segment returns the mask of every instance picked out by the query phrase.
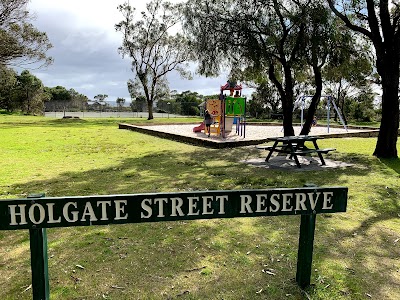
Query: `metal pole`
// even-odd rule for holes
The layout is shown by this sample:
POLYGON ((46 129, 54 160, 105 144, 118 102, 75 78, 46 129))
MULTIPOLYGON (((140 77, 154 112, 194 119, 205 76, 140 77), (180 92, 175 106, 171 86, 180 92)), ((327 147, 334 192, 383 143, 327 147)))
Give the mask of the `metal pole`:
POLYGON ((316 218, 316 213, 311 215, 301 215, 300 233, 299 240, 298 256, 296 277, 296 281, 298 285, 302 288, 306 288, 310 285, 312 264, 313 246, 316 218))
POLYGON ((346 131, 348 131, 347 127, 339 110, 335 102, 334 98, 332 98, 332 102, 333 106, 337 113, 341 122, 344 127, 346 131))
POLYGON ((328 97, 327 100, 327 130, 329 134, 330 124, 330 97, 328 97))
MULTIPOLYGON (((48 264, 47 241, 47 235, 46 228, 38 228, 40 229, 32 228, 34 229, 29 229, 30 237, 31 270, 32 272, 32 292, 33 300, 49 300, 49 287, 48 264)), ((44 194, 39 194, 35 195, 29 195, 28 198, 39 198, 44 197, 44 194)))
POLYGON ((303 127, 304 113, 305 101, 305 97, 302 97, 301 100, 301 128, 303 127))

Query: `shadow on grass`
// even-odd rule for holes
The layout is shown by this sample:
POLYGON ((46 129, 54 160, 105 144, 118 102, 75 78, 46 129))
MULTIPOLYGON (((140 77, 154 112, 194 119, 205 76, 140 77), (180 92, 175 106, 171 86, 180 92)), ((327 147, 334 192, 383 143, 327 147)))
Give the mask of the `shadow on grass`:
POLYGON ((400 252, 398 245, 399 237, 399 221, 400 203, 399 190, 389 187, 385 184, 376 184, 372 187, 374 194, 365 195, 364 204, 372 213, 367 216, 362 216, 360 222, 356 222, 357 226, 345 214, 322 215, 317 218, 317 227, 322 234, 316 234, 314 261, 315 270, 325 269, 325 274, 318 272, 314 272, 315 285, 309 289, 312 295, 320 299, 326 299, 327 289, 336 289, 336 294, 329 295, 339 299, 363 299, 367 298, 386 299, 398 299, 400 295, 400 288, 398 264, 398 259, 400 252), (333 223, 339 224, 343 222, 343 229, 333 229, 333 223), (327 272, 326 266, 330 266, 331 271, 327 272))
POLYGON ((45 192, 47 196, 72 196, 78 194, 88 195, 95 194, 110 194, 169 191, 253 188, 298 187, 311 182, 320 186, 339 185, 352 185, 344 175, 364 177, 372 170, 366 166, 360 168, 361 157, 354 158, 354 154, 347 159, 352 162, 356 162, 359 166, 345 169, 329 169, 318 172, 291 172, 291 170, 271 170, 245 165, 239 162, 250 156, 259 154, 257 149, 250 147, 219 150, 211 149, 202 149, 194 151, 187 155, 170 151, 161 151, 134 158, 126 158, 107 168, 97 168, 87 171, 65 172, 58 177, 47 180, 35 180, 22 184, 16 184, 9 187, 8 194, 18 194, 18 191, 26 191, 27 194, 41 192, 45 192))
MULTIPOLYGON (((283 217, 276 218, 234 219, 156 223, 150 224, 133 224, 93 227, 57 229, 49 230, 49 254, 54 256, 50 259, 51 289, 55 299, 67 299, 81 297, 94 298, 108 295, 121 300, 143 295, 142 299, 242 299, 254 299, 258 297, 269 299, 286 299, 288 294, 298 299, 303 297, 295 282, 299 217, 283 217), (76 270, 78 264, 86 267, 85 271, 76 270)), ((161 151, 136 158, 126 158, 110 167, 95 169, 83 172, 66 172, 55 178, 14 185, 10 189, 27 191, 31 193, 45 191, 47 196, 58 196, 179 191, 214 189, 232 189, 286 187, 298 187, 309 181, 321 186, 338 185, 351 185, 347 177, 366 177, 372 170, 366 164, 361 167, 310 173, 306 172, 275 171, 247 166, 237 162, 246 156, 260 153, 252 148, 218 150, 207 149, 196 150, 187 157, 172 151, 161 151)), ((336 270, 350 282, 343 284, 345 288, 329 291, 329 295, 342 295, 348 291, 353 297, 361 289, 367 290, 368 282, 364 281, 361 271, 365 266, 347 254, 349 248, 342 244, 340 240, 353 240, 352 230, 340 230, 333 232, 330 228, 331 219, 323 217, 317 219, 317 230, 325 235, 317 239, 315 246, 317 257, 313 263, 320 268, 323 261, 342 256, 349 260, 348 268, 356 271, 356 277, 342 269, 336 270), (357 291, 353 291, 355 280, 357 291)), ((326 284, 314 272, 312 282, 318 282, 315 294, 321 293, 326 284)), ((362 248, 363 239, 356 244, 360 251, 352 249, 359 256, 367 255, 362 248)), ((353 155, 350 159, 360 164, 364 163, 362 157, 353 155)), ((374 280, 373 269, 366 268, 368 280, 374 280)), ((19 281, 17 272, 10 276, 10 280, 19 281)), ((14 263, 14 257, 6 260, 6 264, 14 263)), ((7 293, 7 287, 3 285, 1 293, 7 293)), ((378 213, 384 206, 377 206, 378 213)), ((386 280, 393 280, 388 274, 386 280)), ((385 217, 393 217, 389 212, 385 217)), ((19 257, 26 254, 25 250, 19 257)))
POLYGON ((393 170, 399 174, 400 174, 400 158, 392 158, 390 159, 380 158, 380 161, 389 168, 393 170))

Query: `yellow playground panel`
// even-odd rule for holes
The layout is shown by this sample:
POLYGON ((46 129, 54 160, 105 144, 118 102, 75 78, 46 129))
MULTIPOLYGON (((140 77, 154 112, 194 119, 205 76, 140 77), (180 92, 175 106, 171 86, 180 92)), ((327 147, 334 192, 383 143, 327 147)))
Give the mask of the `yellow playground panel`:
MULTIPOLYGON (((221 125, 222 106, 222 102, 223 101, 219 100, 210 99, 206 101, 206 108, 213 117, 213 122, 211 126, 210 127, 210 133, 214 133, 218 135, 221 133, 221 125)), ((204 131, 207 135, 208 133, 206 127, 204 131)))
POLYGON ((221 115, 222 113, 222 102, 221 100, 217 100, 209 99, 206 103, 206 108, 209 112, 210 114, 214 116, 221 115))

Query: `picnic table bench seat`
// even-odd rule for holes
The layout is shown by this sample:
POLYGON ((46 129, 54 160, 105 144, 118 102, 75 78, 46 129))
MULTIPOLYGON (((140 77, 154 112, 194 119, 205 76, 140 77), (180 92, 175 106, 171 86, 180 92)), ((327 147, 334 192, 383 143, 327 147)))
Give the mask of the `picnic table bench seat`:
POLYGON ((323 158, 322 154, 326 154, 337 149, 333 148, 328 148, 320 149, 317 144, 317 140, 321 138, 316 136, 289 136, 285 137, 276 137, 268 138, 268 140, 274 142, 273 146, 267 145, 257 146, 258 149, 268 150, 269 153, 265 160, 267 163, 273 152, 282 153, 290 155, 290 159, 294 158, 296 165, 300 168, 301 166, 297 156, 301 156, 310 155, 313 153, 317 153, 322 165, 325 165, 325 162, 323 158), (312 142, 314 147, 309 147, 305 146, 305 142, 312 142))
MULTIPOLYGON (((284 153, 291 154, 295 154, 300 155, 305 154, 303 155, 314 153, 321 153, 326 154, 332 151, 336 151, 336 148, 315 149, 307 149, 309 148, 298 149, 295 151, 291 151, 291 149, 286 145, 278 145, 274 148, 274 152, 284 153)), ((260 146, 262 147, 257 147, 258 149, 265 150, 269 150, 273 149, 273 146, 260 146)))
POLYGON ((323 149, 301 149, 291 152, 287 152, 291 154, 301 155, 305 155, 313 153, 321 153, 326 154, 330 152, 330 151, 334 151, 337 149, 333 148, 327 148, 323 149))

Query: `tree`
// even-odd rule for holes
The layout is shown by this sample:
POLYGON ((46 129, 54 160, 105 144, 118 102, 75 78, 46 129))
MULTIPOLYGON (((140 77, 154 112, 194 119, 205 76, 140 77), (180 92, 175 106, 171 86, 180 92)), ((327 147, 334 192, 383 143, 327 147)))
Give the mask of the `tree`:
POLYGON ((30 0, 2 0, 0 3, 0 64, 9 65, 11 64, 21 66, 29 63, 33 63, 43 61, 43 65, 47 65, 52 62, 52 58, 46 56, 46 53, 52 46, 48 39, 46 33, 38 31, 30 22, 32 17, 27 10, 27 5, 30 0))
POLYGON ((300 1, 267 0, 263 1, 255 1, 225 0, 218 1, 204 0, 188 0, 185 11, 185 23, 184 27, 191 38, 191 43, 199 61, 199 73, 207 75, 217 75, 222 66, 228 65, 232 68, 251 65, 253 69, 262 72, 266 71, 271 81, 277 89, 281 99, 284 118, 283 123, 285 136, 294 135, 292 114, 294 101, 295 69, 300 60, 299 53, 300 45, 302 41, 306 24, 302 20, 305 13, 304 8, 300 1))
MULTIPOLYGON (((369 88, 372 84, 372 80, 368 80, 368 78, 373 78, 374 76, 372 65, 372 59, 368 54, 367 45, 359 45, 353 42, 353 46, 349 45, 350 47, 340 49, 335 56, 323 70, 323 76, 325 85, 326 93, 335 97, 337 106, 340 108, 345 124, 347 124, 347 104, 346 100, 350 99, 349 95, 359 95, 365 88, 369 88)), ((337 121, 337 114, 335 111, 335 121, 337 121)))
POLYGON ((68 91, 71 97, 71 107, 76 109, 79 110, 83 109, 83 107, 87 106, 89 100, 87 96, 80 93, 71 88, 68 91))
POLYGON ((202 102, 201 97, 197 92, 185 91, 180 94, 177 94, 175 100, 176 104, 180 104, 180 113, 183 115, 191 115, 189 116, 199 115, 200 110, 198 106, 199 106, 201 102, 202 102))
POLYGON ((17 73, 13 70, 4 66, 0 66, 0 109, 5 109, 9 112, 13 111, 16 107, 16 103, 14 103, 15 91, 17 84, 17 73))
POLYGON ((275 114, 279 113, 281 106, 281 102, 277 91, 274 85, 272 85, 269 81, 264 79, 258 86, 252 96, 252 100, 250 100, 249 105, 249 111, 251 115, 257 118, 261 116, 262 117, 267 117, 267 113, 271 113, 275 114))
POLYGON ((61 86, 51 87, 45 87, 45 91, 50 95, 50 98, 48 102, 46 102, 45 106, 47 111, 51 110, 56 111, 60 109, 61 109, 65 112, 67 109, 69 110, 71 99, 72 98, 70 93, 69 92, 65 87, 61 86))
POLYGON ((103 106, 106 107, 106 104, 105 99, 109 96, 105 94, 99 94, 95 96, 94 97, 94 98, 96 102, 96 103, 100 108, 100 113, 103 109, 103 106))
POLYGON ((373 154, 378 157, 386 158, 397 157, 397 150, 396 146, 398 137, 399 121, 399 77, 400 73, 399 69, 400 65, 400 7, 398 2, 385 0, 341 1, 327 0, 329 5, 332 10, 346 25, 349 28, 371 42, 375 50, 376 62, 376 69, 381 78, 382 96, 382 115, 379 133, 375 149, 373 154))
POLYGON ((117 7, 123 16, 123 20, 115 26, 117 31, 123 33, 123 42, 119 50, 123 57, 127 55, 132 59, 132 70, 135 75, 135 79, 140 82, 143 93, 146 98, 148 107, 148 120, 153 119, 153 106, 158 94, 159 86, 165 84, 167 74, 174 70, 183 76, 189 77, 188 73, 184 68, 190 56, 187 43, 183 36, 177 32, 174 36, 170 34, 172 28, 179 23, 179 16, 177 7, 168 2, 163 2, 163 0, 154 0, 146 4, 147 11, 141 12, 141 19, 136 20, 134 16, 135 8, 126 3, 117 7))
POLYGON ((143 112, 146 105, 146 100, 145 96, 139 96, 135 98, 130 98, 132 99, 131 103, 130 107, 131 106, 132 111, 141 112, 143 112), (134 99, 136 100, 133 100, 134 99))
POLYGON ((123 106, 126 100, 123 98, 118 97, 116 100, 117 106, 118 104, 118 109, 120 110, 123 106))
POLYGON ((375 117, 374 100, 375 94, 370 87, 366 87, 359 92, 356 96, 348 101, 347 105, 349 112, 349 117, 355 120, 363 122, 369 122, 373 121, 375 117))
POLYGON ((50 99, 50 94, 46 93, 43 85, 40 79, 39 79, 28 71, 24 70, 17 77, 18 86, 17 89, 19 104, 22 111, 27 114, 43 114, 44 108, 44 102, 50 99))
POLYGON ((300 53, 305 58, 305 62, 311 69, 313 74, 314 88, 314 93, 307 111, 304 124, 299 135, 305 135, 309 134, 315 113, 319 104, 323 88, 323 70, 329 67, 330 64, 336 61, 338 56, 343 56, 352 51, 358 57, 357 49, 358 45, 354 41, 350 31, 339 23, 327 5, 320 2, 316 1, 307 4, 305 10, 308 13, 303 17, 303 21, 307 24, 304 31, 304 36, 300 53))
POLYGON ((67 102, 71 101, 72 97, 70 93, 65 87, 61 86, 55 86, 57 87, 49 88, 48 89, 48 90, 51 95, 51 101, 60 101, 67 102))
MULTIPOLYGON (((129 94, 130 92, 131 99, 135 99, 140 98, 140 100, 144 99, 145 103, 149 104, 148 103, 143 86, 139 79, 136 77, 134 81, 130 79, 127 83, 129 94)), ((153 93, 153 104, 165 98, 169 95, 169 87, 166 78, 160 78, 157 83, 152 93, 153 93)), ((144 111, 143 104, 144 103, 140 103, 141 111, 144 111)), ((147 112, 149 108, 147 104, 147 112)), ((151 105, 151 110, 153 107, 153 105, 151 105)))
POLYGON ((99 94, 95 96, 94 95, 94 99, 98 101, 100 103, 104 103, 106 98, 108 98, 108 95, 104 94, 99 94))

